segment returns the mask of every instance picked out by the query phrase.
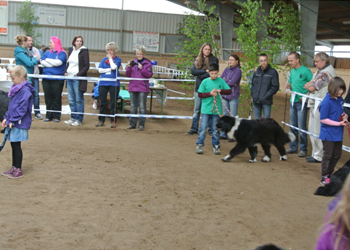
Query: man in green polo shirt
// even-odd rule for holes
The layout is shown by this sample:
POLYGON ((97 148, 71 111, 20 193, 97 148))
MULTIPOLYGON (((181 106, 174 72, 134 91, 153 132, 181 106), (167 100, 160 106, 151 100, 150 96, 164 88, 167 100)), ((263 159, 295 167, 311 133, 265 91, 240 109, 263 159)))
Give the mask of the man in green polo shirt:
MULTIPOLYGON (((286 85, 286 89, 289 89, 296 92, 305 94, 308 92, 304 87, 305 83, 310 82, 313 76, 311 70, 300 64, 300 57, 299 53, 295 52, 291 52, 288 56, 288 60, 289 64, 292 68, 290 75, 289 81, 286 85)), ((295 95, 295 100, 290 99, 290 124, 303 130, 307 131, 306 123, 308 110, 307 105, 302 106, 302 100, 300 95, 295 95)), ((290 142, 290 149, 286 150, 287 154, 292 154, 298 152, 298 146, 299 142, 298 133, 300 136, 300 150, 298 156, 301 157, 305 157, 307 152, 307 145, 308 141, 307 138, 307 134, 302 132, 295 129, 291 129, 291 132, 295 135, 296 139, 292 142, 290 142)))

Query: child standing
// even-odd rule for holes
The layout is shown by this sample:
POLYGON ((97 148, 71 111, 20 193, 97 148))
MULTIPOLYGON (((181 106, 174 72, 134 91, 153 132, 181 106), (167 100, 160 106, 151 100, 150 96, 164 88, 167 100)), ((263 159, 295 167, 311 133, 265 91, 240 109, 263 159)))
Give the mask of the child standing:
POLYGON ((22 170, 21 168, 23 155, 20 142, 28 140, 28 131, 31 125, 32 119, 31 115, 33 102, 33 93, 35 89, 31 85, 27 79, 27 70, 22 66, 18 65, 10 69, 10 74, 13 84, 10 89, 8 96, 11 98, 8 109, 2 122, 2 127, 6 127, 9 126, 11 130, 8 139, 11 143, 12 151, 12 167, 8 171, 0 173, 4 176, 7 176, 14 179, 23 177, 22 170))
POLYGON ((203 152, 202 148, 204 144, 206 133, 206 128, 211 127, 215 129, 212 135, 212 141, 213 151, 215 155, 220 155, 220 150, 219 133, 216 125, 222 113, 222 102, 221 97, 218 93, 225 95, 231 94, 232 90, 223 79, 218 77, 218 73, 219 69, 217 64, 211 64, 209 67, 209 73, 210 77, 203 80, 198 90, 198 95, 202 100, 201 110, 202 116, 197 143, 196 152, 198 154, 202 154, 203 152), (216 97, 217 109, 214 106, 214 97, 216 97))
POLYGON ((319 135, 319 139, 321 139, 323 144, 323 151, 324 151, 321 165, 322 171, 321 184, 325 185, 329 184, 330 180, 330 176, 333 172, 336 165, 341 156, 342 152, 343 126, 347 126, 347 120, 348 116, 344 113, 343 108, 344 101, 341 96, 346 92, 346 87, 345 83, 342 78, 338 77, 333 77, 329 82, 328 88, 328 92, 319 107, 321 124, 321 130, 319 135))

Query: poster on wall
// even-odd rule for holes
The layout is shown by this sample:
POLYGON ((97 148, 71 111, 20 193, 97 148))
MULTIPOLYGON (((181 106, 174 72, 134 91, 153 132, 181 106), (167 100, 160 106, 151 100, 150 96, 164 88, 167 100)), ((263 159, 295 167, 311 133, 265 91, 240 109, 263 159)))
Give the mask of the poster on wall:
POLYGON ((0 1, 0 35, 7 35, 8 33, 8 1, 0 1))
POLYGON ((135 50, 137 46, 143 45, 146 49, 146 51, 153 52, 158 52, 159 50, 159 33, 147 32, 134 31, 133 34, 133 49, 135 50))
POLYGON ((38 23, 42 25, 49 25, 66 26, 66 9, 64 8, 44 7, 45 6, 34 6, 35 11, 36 9, 36 14, 39 18, 38 23))

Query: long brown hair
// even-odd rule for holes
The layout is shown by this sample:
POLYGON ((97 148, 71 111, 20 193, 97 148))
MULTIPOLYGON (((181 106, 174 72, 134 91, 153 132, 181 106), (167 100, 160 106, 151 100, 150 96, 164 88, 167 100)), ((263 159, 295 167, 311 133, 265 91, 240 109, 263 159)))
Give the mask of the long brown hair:
POLYGON ((211 58, 213 56, 211 52, 210 55, 204 59, 203 50, 205 46, 209 46, 211 51, 212 51, 212 46, 208 43, 204 43, 201 47, 201 48, 194 64, 197 69, 207 69, 209 68, 210 56, 211 58))

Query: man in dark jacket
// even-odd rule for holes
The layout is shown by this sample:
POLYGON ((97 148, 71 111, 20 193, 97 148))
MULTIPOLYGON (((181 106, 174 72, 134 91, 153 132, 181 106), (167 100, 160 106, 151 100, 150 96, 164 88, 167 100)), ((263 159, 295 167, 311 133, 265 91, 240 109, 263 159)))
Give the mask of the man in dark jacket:
POLYGON ((254 114, 254 118, 257 119, 261 117, 263 112, 264 118, 270 118, 271 108, 273 101, 273 96, 279 89, 279 79, 278 72, 268 64, 268 56, 265 54, 259 54, 259 61, 260 65, 253 75, 252 79, 251 94, 253 102, 254 108, 253 112, 254 114))

